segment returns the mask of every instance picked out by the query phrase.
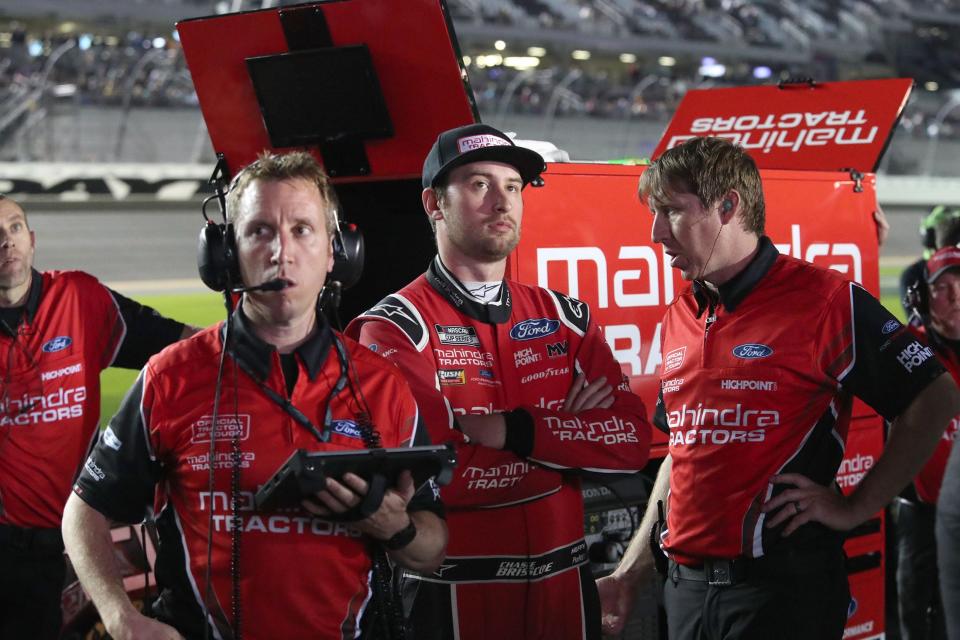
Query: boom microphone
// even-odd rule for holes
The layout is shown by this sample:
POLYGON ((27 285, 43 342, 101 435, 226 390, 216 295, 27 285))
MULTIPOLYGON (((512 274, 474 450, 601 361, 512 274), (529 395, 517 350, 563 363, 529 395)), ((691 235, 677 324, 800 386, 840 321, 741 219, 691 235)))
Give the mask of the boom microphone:
POLYGON ((247 287, 240 287, 232 288, 230 293, 239 294, 251 292, 263 292, 278 291, 287 288, 290 284, 285 280, 281 279, 276 279, 270 280, 259 285, 247 287))

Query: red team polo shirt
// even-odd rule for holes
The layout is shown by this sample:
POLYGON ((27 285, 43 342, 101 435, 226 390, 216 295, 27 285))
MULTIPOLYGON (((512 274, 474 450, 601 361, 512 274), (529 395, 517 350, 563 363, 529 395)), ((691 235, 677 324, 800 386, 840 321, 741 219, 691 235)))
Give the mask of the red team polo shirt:
MULTIPOLYGON (((888 420, 900 414, 923 387, 944 371, 931 350, 920 342, 867 292, 838 273, 779 254, 769 239, 763 236, 757 256, 736 278, 720 287, 718 299, 696 283, 679 295, 669 307, 663 322, 663 363, 657 423, 669 430, 669 450, 673 461, 664 547, 679 563, 696 564, 704 558, 762 557, 779 543, 779 529, 767 529, 760 505, 787 487, 771 485, 770 478, 779 473, 798 472, 825 486, 832 483, 842 458, 855 394, 888 420)), ((827 533, 824 526, 809 523, 790 537, 791 544, 803 545, 827 533)))

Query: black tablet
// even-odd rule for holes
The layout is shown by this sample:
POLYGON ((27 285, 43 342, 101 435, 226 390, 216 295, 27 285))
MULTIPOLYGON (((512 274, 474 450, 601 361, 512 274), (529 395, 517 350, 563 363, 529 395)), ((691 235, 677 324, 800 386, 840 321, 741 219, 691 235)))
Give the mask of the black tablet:
POLYGON ((348 471, 368 480, 376 473, 382 474, 387 479, 387 486, 393 486, 402 471, 411 470, 416 488, 432 477, 436 484, 444 485, 450 482, 456 461, 455 453, 452 447, 440 445, 399 448, 317 452, 298 449, 287 459, 257 492, 254 499, 255 508, 259 510, 274 510, 299 506, 302 499, 324 489, 327 476, 338 480, 348 471))

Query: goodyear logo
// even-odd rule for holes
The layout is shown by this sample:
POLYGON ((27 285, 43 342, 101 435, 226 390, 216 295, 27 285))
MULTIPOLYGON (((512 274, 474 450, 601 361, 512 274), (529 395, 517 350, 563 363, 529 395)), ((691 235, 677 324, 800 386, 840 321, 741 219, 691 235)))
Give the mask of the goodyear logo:
POLYGON ((768 357, 774 353, 773 349, 767 345, 751 343, 737 345, 732 351, 733 355, 738 358, 745 359, 756 359, 768 357))
POLYGON ((539 319, 531 319, 525 320, 513 326, 510 331, 510 337, 515 340, 530 340, 548 336, 558 331, 560 325, 559 321, 545 318, 539 319))
POLYGON ((43 352, 52 353, 60 351, 69 347, 72 343, 72 339, 68 336, 58 336, 44 343, 41 348, 43 352))

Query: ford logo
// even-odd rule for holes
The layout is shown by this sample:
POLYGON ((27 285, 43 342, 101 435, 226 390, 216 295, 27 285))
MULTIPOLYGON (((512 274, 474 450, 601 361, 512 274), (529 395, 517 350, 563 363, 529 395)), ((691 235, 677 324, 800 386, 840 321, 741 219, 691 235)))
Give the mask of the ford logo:
POLYGON ((766 345, 749 343, 736 346, 732 351, 733 355, 738 358, 745 359, 757 359, 767 357, 773 354, 773 349, 766 345))
POLYGON ((551 335, 559 330, 560 323, 556 320, 543 318, 539 319, 531 319, 520 322, 512 327, 509 334, 512 339, 517 340, 531 340, 551 335))
POLYGON ((858 603, 855 598, 851 597, 850 602, 848 606, 848 610, 847 617, 848 619, 852 617, 856 612, 858 608, 858 603))
POLYGON ((72 339, 68 336, 58 336, 48 341, 42 345, 42 351, 46 353, 52 353, 60 351, 69 347, 72 343, 72 339))
POLYGON ((899 321, 895 319, 890 319, 883 325, 882 330, 882 334, 887 335, 894 332, 901 326, 899 321))

